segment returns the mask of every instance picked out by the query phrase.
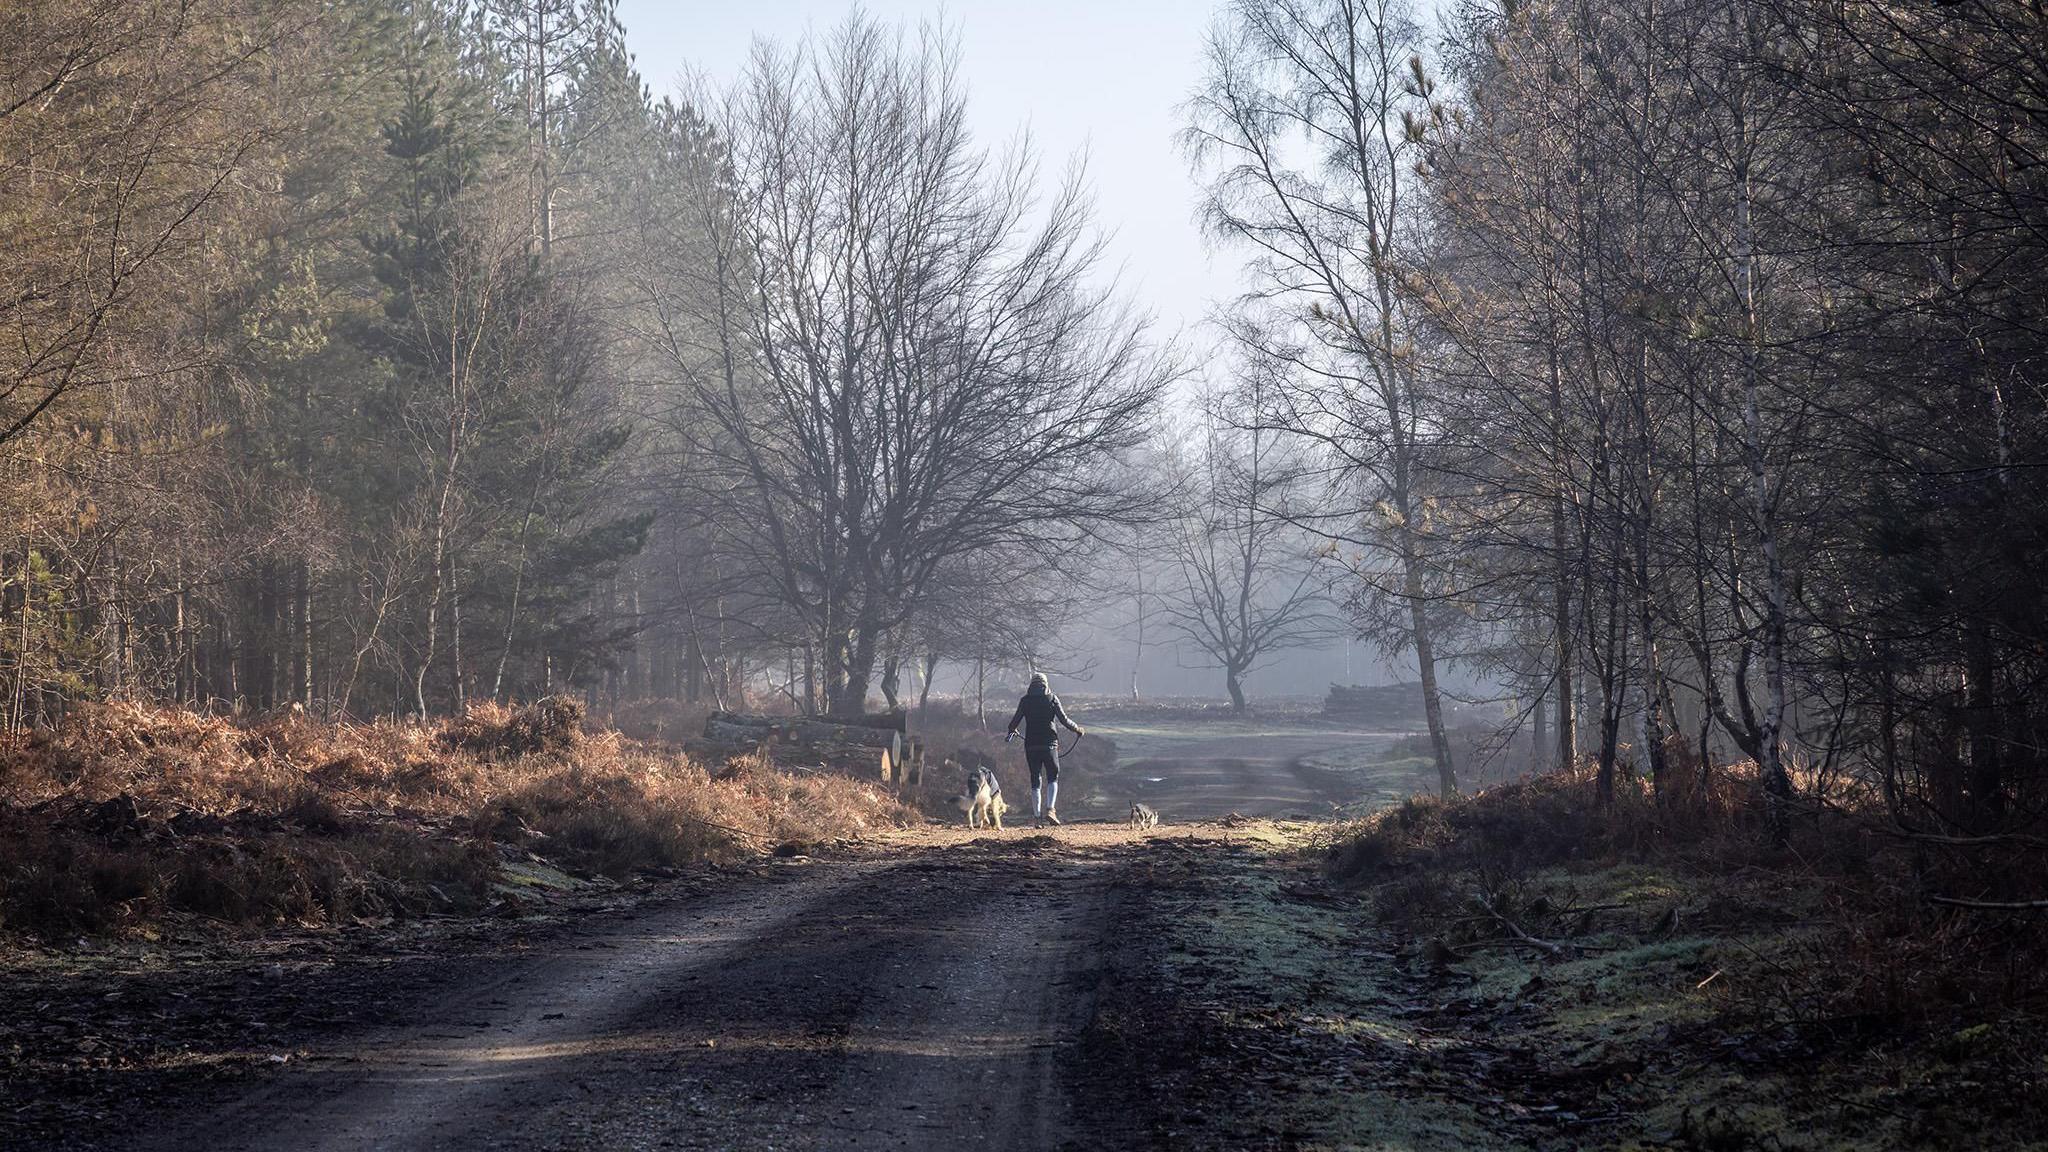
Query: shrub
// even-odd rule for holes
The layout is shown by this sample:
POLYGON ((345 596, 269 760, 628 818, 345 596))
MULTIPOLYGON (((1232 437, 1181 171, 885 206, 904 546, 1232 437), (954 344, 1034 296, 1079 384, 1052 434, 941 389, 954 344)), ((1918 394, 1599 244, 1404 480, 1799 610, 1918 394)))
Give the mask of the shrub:
POLYGON ((460 718, 444 726, 439 737, 444 746, 487 756, 503 757, 567 751, 575 747, 580 736, 585 712, 582 702, 569 697, 550 696, 514 709, 488 702, 471 705, 460 718))

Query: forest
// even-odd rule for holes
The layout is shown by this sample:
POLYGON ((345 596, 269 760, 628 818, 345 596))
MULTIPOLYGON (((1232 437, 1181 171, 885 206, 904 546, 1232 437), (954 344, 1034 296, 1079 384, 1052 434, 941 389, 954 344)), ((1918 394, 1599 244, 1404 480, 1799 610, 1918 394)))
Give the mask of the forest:
MULTIPOLYGON (((2035 1147, 2048 1111, 2048 980, 2048 6, 2023 0, 1214 0, 1172 110, 1183 205, 1234 289, 1178 330, 1136 289, 1085 158, 986 130, 960 24, 844 12, 797 38, 760 37, 732 75, 644 76, 619 0, 6 0, 0 12, 0 972, 0 1143, 51 1147, 359 1148, 511 1146, 843 1147, 850 1131, 901 1147, 1317 1149, 2035 1147), (1271 688, 1290 661, 1343 644, 1395 682, 1332 684, 1321 713, 1271 688), (1068 691, 1063 732, 1037 716, 1013 747, 1000 724, 1033 671, 1068 691), (1167 660, 1218 690, 1189 701, 1143 681, 1167 660)), ((1075 29, 1111 6, 1046 4, 1033 18, 1075 29)))
POLYGON ((324 717, 428 716, 564 690, 617 699, 734 695, 749 676, 773 674, 804 708, 859 708, 879 668, 892 701, 908 661, 994 656, 1026 623, 987 623, 970 589, 1000 572, 1027 601, 1045 552, 1130 511, 1140 490, 1114 475, 1167 373, 1137 320, 1088 281, 1097 252, 1078 185, 1040 197, 1032 155, 993 155, 969 139, 942 47, 857 21, 828 43, 762 52, 743 88, 702 103, 650 102, 611 3, 42 3, 10 7, 4 115, 4 411, 11 532, 5 549, 7 725, 51 724, 77 699, 140 698, 253 713, 295 702, 324 717))
POLYGON ((808 711, 928 694, 938 662, 1030 666, 1075 609, 1056 589, 1082 582, 1197 642, 1232 682, 1285 648, 1348 632, 1413 658, 1446 793, 1457 787, 1438 671, 1477 676, 1499 727, 1533 737, 1533 766, 1591 762, 1684 790, 1736 757, 1782 801, 1816 778, 1854 777, 1917 829, 1990 831, 2037 818, 2041 801, 2041 276, 2044 17, 2033 3, 1467 3, 1431 25, 1382 0, 1280 0, 1231 6, 1182 111, 1208 232, 1247 261, 1245 296, 1218 304, 1221 372, 1195 408, 1161 406, 1188 357, 1099 275, 1101 233, 1080 172, 1048 184, 1037 155, 975 141, 949 41, 857 17, 809 42, 762 46, 738 84, 653 101, 609 0, 466 3, 41 2, 10 7, 0 131, 0 447, 8 473, 0 663, 8 728, 53 724, 77 700, 136 698, 251 713, 296 702, 325 717, 428 716, 567 690, 614 702, 772 691, 808 711))

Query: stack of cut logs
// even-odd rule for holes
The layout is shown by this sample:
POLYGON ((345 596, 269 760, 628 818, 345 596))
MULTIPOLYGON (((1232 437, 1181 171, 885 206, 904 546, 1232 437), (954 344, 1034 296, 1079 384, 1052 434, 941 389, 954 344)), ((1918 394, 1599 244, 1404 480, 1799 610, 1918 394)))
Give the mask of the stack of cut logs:
POLYGON ((1322 712, 1327 716, 1394 727, 1413 727, 1422 725, 1421 693, 1415 684, 1401 684, 1374 686, 1348 686, 1331 684, 1322 712))
POLYGON ((778 762, 810 761, 823 766, 866 774, 878 770, 881 781, 904 784, 917 782, 922 770, 922 742, 907 737, 907 718, 902 712, 853 716, 776 716, 718 711, 706 719, 705 739, 720 744, 765 747, 778 762))

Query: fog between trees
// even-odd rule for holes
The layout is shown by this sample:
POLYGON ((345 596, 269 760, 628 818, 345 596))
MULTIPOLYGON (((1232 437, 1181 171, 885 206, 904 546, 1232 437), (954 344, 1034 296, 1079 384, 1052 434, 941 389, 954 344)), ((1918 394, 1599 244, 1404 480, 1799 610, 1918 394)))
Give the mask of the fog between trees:
POLYGON ((1379 0, 1241 0, 1220 8, 1184 142, 1220 250, 1246 261, 1245 295, 1219 304, 1212 413, 1166 411, 1161 397, 1197 357, 1159 337, 1110 282, 1081 176, 965 131, 967 88, 946 37, 854 18, 806 44, 764 48, 731 90, 650 102, 604 0, 482 3, 30 0, 0 20, 0 435, 9 530, 0 543, 0 685, 10 729, 49 723, 80 700, 139 695, 207 707, 414 715, 565 690, 607 701, 778 693, 805 709, 917 703, 939 665, 997 670, 1062 660, 1061 627, 1111 602, 1201 642, 1237 696, 1263 656, 1348 630, 1415 658, 1444 790, 1458 784, 1442 677, 1502 685, 1472 710, 1533 738, 1539 765, 1584 760, 1686 790, 1731 758, 1754 759, 1781 808, 1828 779, 1865 785, 1914 828, 1997 831, 2035 820, 2041 800, 2041 371, 2048 19, 2037 4, 1646 0, 1464 4, 1434 28, 1379 0))

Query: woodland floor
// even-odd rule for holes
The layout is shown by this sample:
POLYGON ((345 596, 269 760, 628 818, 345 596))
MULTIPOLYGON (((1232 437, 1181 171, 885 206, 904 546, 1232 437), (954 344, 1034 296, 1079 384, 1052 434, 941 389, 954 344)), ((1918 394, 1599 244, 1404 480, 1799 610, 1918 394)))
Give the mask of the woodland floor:
MULTIPOLYGON (((1717 972, 1787 954, 1801 939, 1796 916, 1742 933, 1689 934, 1659 913, 1703 899, 1686 878, 1620 866, 1529 880, 1599 912, 1567 951, 1491 950, 1445 955, 1391 924, 1371 893, 1329 884, 1318 850, 1330 824, 1247 816, 1178 821, 1174 801, 1202 813, 1212 787, 1272 795, 1275 808, 1328 806, 1332 779, 1285 762, 1229 756, 1184 776, 1180 796, 1138 773, 1169 822, 1148 835, 1102 820, 984 834, 920 827, 673 879, 576 888, 548 898, 542 915, 239 937, 183 936, 7 955, 0 995, 0 1147, 205 1149, 776 1148, 1264 1149, 2029 1147, 2031 1105, 1971 1058, 1972 1037, 1935 1050, 1772 1024, 1726 999, 1717 972)), ((1114 777, 1100 783, 1099 809, 1136 783, 1114 777)))

